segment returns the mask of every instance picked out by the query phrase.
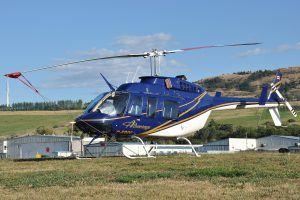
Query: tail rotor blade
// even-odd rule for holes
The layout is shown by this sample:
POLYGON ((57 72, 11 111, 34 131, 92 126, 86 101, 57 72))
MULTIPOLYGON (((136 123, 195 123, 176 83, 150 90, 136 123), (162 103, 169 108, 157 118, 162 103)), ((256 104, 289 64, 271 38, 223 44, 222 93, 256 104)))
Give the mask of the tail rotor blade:
POLYGON ((279 98, 281 98, 284 102, 287 107, 290 111, 294 117, 297 117, 297 114, 290 104, 281 94, 278 90, 275 90, 275 91, 279 98))

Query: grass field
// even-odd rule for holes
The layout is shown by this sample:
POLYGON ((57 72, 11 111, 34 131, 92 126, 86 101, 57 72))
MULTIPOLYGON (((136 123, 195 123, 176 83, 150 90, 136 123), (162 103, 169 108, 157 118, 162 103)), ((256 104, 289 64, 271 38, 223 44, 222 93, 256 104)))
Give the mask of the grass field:
MULTIPOLYGON (((256 126, 260 125, 264 125, 266 121, 267 122, 271 122, 273 123, 271 116, 268 110, 266 109, 245 109, 241 110, 228 110, 218 111, 212 112, 212 113, 209 119, 213 119, 219 123, 232 124, 235 126, 258 127, 256 126)), ((290 112, 286 110, 282 110, 284 111, 280 111, 280 113, 281 119, 283 123, 287 122, 288 119, 294 119, 297 121, 293 123, 300 125, 300 117, 294 118, 290 112)), ((297 113, 300 113, 300 111, 296 110, 297 113)))
MULTIPOLYGON (((56 134, 63 134, 67 130, 68 126, 70 126, 69 122, 73 121, 82 111, 20 111, 16 112, 0 112, 0 137, 7 137, 15 135, 19 135, 30 134, 34 133, 35 129, 41 126, 43 126, 51 128, 55 127, 54 132, 56 134)), ((242 109, 240 110, 213 111, 209 119, 209 120, 213 119, 220 123, 234 124, 234 126, 243 125, 241 126, 255 127, 258 125, 263 125, 266 121, 273 122, 267 109, 242 109)), ((281 113, 282 121, 285 122, 293 117, 289 111, 282 111, 281 113)), ((294 118, 296 121, 295 123, 300 125, 300 117, 294 118)), ((299 109, 297 112, 300 113, 299 109)))
POLYGON ((29 162, 0 161, 0 199, 117 199, 300 199, 300 154, 261 153, 248 152, 244 153, 213 155, 203 155, 199 158, 180 155, 165 157, 159 157, 154 159, 130 160, 123 158, 102 158, 90 160, 76 160, 29 162))
POLYGON ((50 128, 55 127, 59 127, 56 129, 56 133, 60 133, 64 131, 69 124, 69 122, 73 121, 82 111, 18 111, 16 112, 0 112, 0 137, 4 137, 16 135, 31 134, 35 131, 35 129, 41 126, 50 127, 50 128))

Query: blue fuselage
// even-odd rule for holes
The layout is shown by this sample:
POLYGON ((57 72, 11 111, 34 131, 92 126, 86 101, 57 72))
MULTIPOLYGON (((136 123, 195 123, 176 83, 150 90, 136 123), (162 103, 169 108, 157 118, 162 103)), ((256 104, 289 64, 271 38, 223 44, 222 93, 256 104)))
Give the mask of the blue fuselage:
POLYGON ((116 91, 111 92, 100 95, 92 102, 84 113, 76 119, 76 124, 78 128, 85 132, 92 134, 101 135, 106 134, 110 136, 123 137, 134 135, 143 136, 150 136, 154 133, 156 133, 193 119, 214 109, 226 106, 235 105, 242 107, 247 105, 258 104, 260 99, 252 98, 238 98, 222 97, 219 92, 214 96, 210 96, 205 90, 198 85, 188 82, 179 78, 163 77, 141 77, 141 83, 130 83, 121 85, 116 91))

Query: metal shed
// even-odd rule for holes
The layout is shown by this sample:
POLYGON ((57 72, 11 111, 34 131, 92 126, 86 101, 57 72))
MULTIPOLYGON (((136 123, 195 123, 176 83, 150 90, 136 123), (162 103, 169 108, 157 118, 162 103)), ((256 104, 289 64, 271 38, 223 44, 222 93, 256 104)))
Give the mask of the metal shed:
POLYGON ((73 143, 77 141, 80 143, 80 137, 61 136, 49 135, 34 135, 30 136, 26 136, 9 139, 7 142, 7 158, 11 158, 15 159, 20 158, 35 158, 36 155, 39 154, 46 156, 53 157, 53 153, 55 152, 62 151, 70 151, 71 149, 71 141, 73 141, 73 143))
POLYGON ((297 146, 296 144, 300 143, 300 137, 290 136, 273 135, 257 139, 257 150, 276 151, 282 148, 288 149, 288 147, 293 146, 297 146))

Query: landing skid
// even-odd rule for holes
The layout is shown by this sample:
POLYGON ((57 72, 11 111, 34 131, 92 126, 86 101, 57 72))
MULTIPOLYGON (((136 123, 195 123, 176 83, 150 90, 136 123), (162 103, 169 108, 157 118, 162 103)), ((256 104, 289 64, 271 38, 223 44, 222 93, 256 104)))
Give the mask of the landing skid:
MULTIPOLYGON (((128 158, 131 159, 146 158, 155 158, 155 156, 151 156, 149 153, 152 151, 148 152, 144 143, 142 139, 136 136, 133 136, 130 138, 139 140, 142 145, 144 150, 146 154, 146 156, 140 156, 138 155, 140 154, 136 153, 136 156, 132 156, 126 153, 125 154, 124 148, 126 148, 126 146, 123 146, 122 151, 123 155, 128 158)), ((130 151, 134 153, 136 152, 134 152, 130 150, 130 151)), ((128 148, 127 150, 129 150, 128 148)))
POLYGON ((201 156, 197 153, 189 139, 188 139, 184 137, 177 137, 177 140, 184 140, 189 143, 190 146, 196 157, 200 157, 201 156))

